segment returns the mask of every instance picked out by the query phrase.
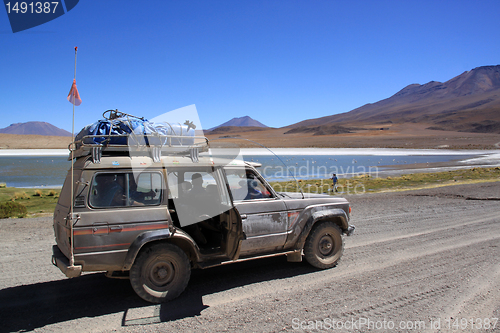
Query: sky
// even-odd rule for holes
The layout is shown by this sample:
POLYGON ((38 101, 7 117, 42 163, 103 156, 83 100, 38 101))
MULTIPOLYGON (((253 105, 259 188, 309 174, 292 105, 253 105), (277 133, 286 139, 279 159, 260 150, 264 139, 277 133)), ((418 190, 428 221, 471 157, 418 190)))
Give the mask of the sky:
POLYGON ((136 1, 126 0, 81 0, 72 10, 54 20, 24 31, 12 33, 6 10, 0 10, 0 129, 19 122, 44 121, 71 132, 73 106, 66 99, 73 80, 75 65, 74 46, 78 47, 76 71, 76 81, 83 103, 75 108, 75 131, 102 118, 103 111, 113 109, 150 119, 166 112, 195 104, 202 127, 206 129, 219 125, 235 117, 249 116, 270 127, 283 127, 308 119, 346 112, 368 103, 373 103, 391 96, 409 84, 424 84, 432 80, 444 82, 466 71, 480 66, 500 64, 500 1, 450 1, 402 0, 398 1, 274 0, 219 1, 163 0, 136 1))

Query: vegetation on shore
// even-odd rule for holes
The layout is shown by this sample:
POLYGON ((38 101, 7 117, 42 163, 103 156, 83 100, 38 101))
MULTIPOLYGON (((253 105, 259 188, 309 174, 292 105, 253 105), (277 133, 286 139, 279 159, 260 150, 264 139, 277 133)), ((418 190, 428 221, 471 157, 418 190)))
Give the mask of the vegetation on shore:
MULTIPOLYGON (((393 177, 379 178, 368 175, 362 175, 350 178, 340 178, 338 184, 338 192, 332 192, 332 179, 317 179, 282 182, 270 182, 274 189, 278 191, 298 192, 298 184, 304 193, 327 193, 333 195, 359 194, 389 191, 399 191, 430 187, 482 182, 500 181, 500 167, 493 168, 474 168, 440 172, 407 174, 393 177)), ((0 183, 0 218, 11 217, 33 217, 52 214, 60 194, 60 189, 20 188, 12 188, 0 183)))
POLYGON ((27 210, 25 206, 16 202, 8 201, 9 202, 4 202, 0 203, 0 218, 17 217, 21 218, 26 216, 27 214, 27 210))
POLYGON ((298 192, 298 184, 304 193, 324 193, 345 195, 346 194, 357 194, 372 193, 388 191, 409 190, 428 187, 454 185, 475 182, 496 181, 500 181, 500 167, 493 168, 477 168, 428 173, 416 173, 384 178, 378 177, 373 177, 367 174, 357 176, 350 178, 339 178, 337 188, 338 192, 332 192, 332 179, 317 179, 282 182, 270 182, 275 190, 286 192, 298 192))
POLYGON ((60 194, 60 189, 23 188, 5 187, 0 185, 0 218, 11 217, 34 217, 44 215, 53 214, 55 207, 60 194), (2 212, 1 207, 5 207, 4 212, 12 212, 9 214, 5 213, 6 217, 2 212), (21 208, 19 206, 25 207, 25 209, 21 208), (17 209, 12 208, 17 206, 17 209), (25 213, 20 213, 21 211, 25 213))

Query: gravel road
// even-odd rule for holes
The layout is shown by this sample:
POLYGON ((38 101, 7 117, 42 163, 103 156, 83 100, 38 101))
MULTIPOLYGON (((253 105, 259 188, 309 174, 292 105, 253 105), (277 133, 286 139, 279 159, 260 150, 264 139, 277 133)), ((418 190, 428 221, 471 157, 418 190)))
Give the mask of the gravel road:
POLYGON ((475 331, 500 332, 500 282, 500 183, 486 183, 393 193, 369 194, 348 197, 353 207, 352 223, 357 226, 354 235, 347 238, 344 256, 336 268, 318 271, 305 263, 288 263, 284 256, 195 271, 186 291, 175 301, 161 305, 149 305, 135 295, 128 281, 107 279, 100 273, 87 274, 76 279, 67 279, 50 262, 53 235, 50 217, 45 218, 0 220, 0 332, 24 331, 53 332, 100 332, 245 331, 258 332, 279 331, 398 332, 475 331))

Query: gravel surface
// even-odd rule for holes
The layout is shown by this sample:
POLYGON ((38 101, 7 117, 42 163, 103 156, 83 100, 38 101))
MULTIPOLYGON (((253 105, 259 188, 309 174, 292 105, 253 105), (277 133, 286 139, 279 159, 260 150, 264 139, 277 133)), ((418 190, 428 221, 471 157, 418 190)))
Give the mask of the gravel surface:
POLYGON ((270 331, 407 332, 474 332, 479 331, 500 332, 500 276, 500 183, 470 184, 414 191, 348 196, 353 208, 352 223, 357 226, 354 235, 347 238, 344 256, 336 268, 318 271, 305 263, 287 263, 285 257, 277 257, 194 271, 187 289, 176 301, 160 305, 149 305, 135 295, 128 281, 107 279, 100 273, 86 274, 76 279, 67 279, 50 263, 51 247, 54 243, 51 218, 19 219, 0 220, 0 332, 24 331, 53 332, 112 332, 231 331, 266 332, 270 331))

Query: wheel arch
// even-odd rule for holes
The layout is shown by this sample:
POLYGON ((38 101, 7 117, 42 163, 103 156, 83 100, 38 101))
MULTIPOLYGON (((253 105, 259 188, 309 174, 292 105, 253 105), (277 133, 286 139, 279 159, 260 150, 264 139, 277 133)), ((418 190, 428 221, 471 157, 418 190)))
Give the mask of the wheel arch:
POLYGON ((348 222, 348 217, 345 211, 339 208, 340 209, 332 209, 316 211, 311 214, 308 219, 297 241, 295 248, 298 249, 302 249, 308 236, 312 230, 318 223, 327 222, 332 222, 339 226, 342 232, 347 232, 349 227, 348 222))
POLYGON ((139 235, 130 246, 125 260, 123 266, 123 270, 130 270, 140 252, 158 243, 165 242, 178 246, 181 250, 185 252, 191 262, 195 262, 199 260, 199 250, 193 240, 183 232, 179 231, 172 233, 167 229, 163 229, 161 230, 148 231, 139 235))

